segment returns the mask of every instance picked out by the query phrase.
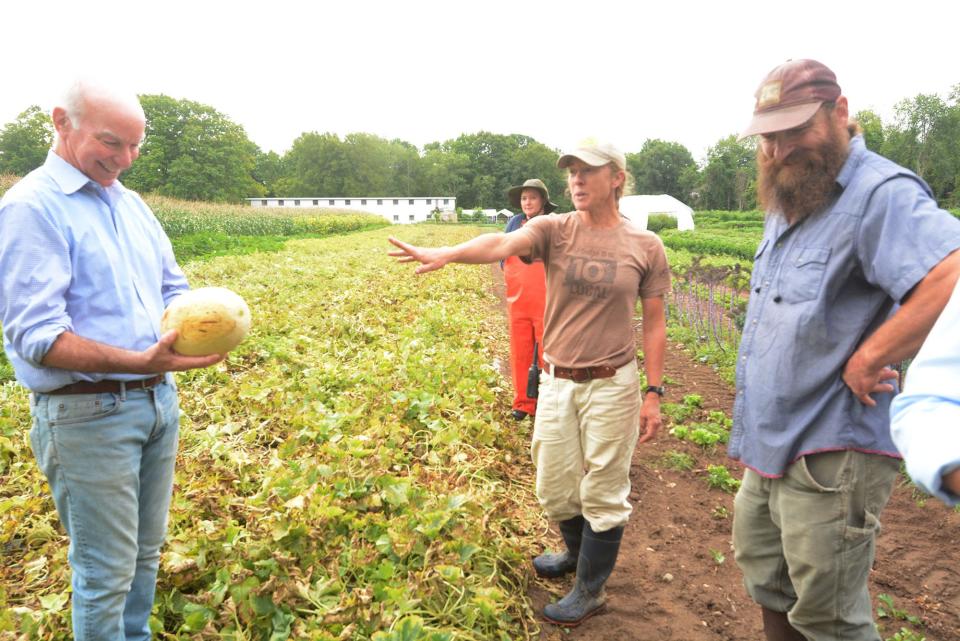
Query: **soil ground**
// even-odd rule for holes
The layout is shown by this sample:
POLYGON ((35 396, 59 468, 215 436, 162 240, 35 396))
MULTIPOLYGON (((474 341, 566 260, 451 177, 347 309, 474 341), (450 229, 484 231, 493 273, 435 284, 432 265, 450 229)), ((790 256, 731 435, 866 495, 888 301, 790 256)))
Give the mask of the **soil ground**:
MULTIPOLYGON (((670 435, 668 420, 656 440, 636 447, 631 471, 633 514, 626 529, 616 569, 607 584, 608 603, 607 610, 568 632, 544 621, 539 641, 734 641, 763 638, 758 607, 747 597, 731 548, 733 495, 707 487, 707 465, 725 465, 734 477, 742 478, 742 467, 727 457, 723 447, 710 451, 670 435), (688 453, 696 462, 692 471, 676 471, 663 464, 666 453, 674 451, 688 453)), ((895 617, 878 618, 882 638, 888 639, 905 626, 925 636, 928 641, 960 641, 960 514, 933 499, 926 499, 904 480, 899 484, 881 517, 882 525, 870 586, 875 611, 880 593, 891 596, 896 609, 923 621, 919 628, 895 617)), ((665 402, 681 402, 685 395, 696 394, 703 398, 700 421, 713 409, 732 415, 733 389, 708 365, 699 363, 681 345, 669 342, 666 360, 666 377, 670 384, 665 402)), ((567 592, 573 583, 569 580, 534 580, 528 594, 536 610, 567 592)), ((555 550, 562 544, 555 529, 545 547, 555 550)), ((495 287, 502 296, 502 276, 493 268, 495 287)))

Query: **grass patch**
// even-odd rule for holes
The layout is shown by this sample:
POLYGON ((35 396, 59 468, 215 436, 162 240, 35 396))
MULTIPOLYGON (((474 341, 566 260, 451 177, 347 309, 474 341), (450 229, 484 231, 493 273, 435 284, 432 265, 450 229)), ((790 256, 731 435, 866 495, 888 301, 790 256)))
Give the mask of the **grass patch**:
POLYGON ((664 468, 679 471, 689 471, 693 469, 695 465, 695 460, 691 455, 675 450, 670 450, 663 455, 660 460, 661 464, 664 468))
POLYGON ((670 419, 673 424, 682 424, 692 416, 702 405, 702 396, 695 394, 684 395, 682 403, 663 403, 661 407, 661 413, 670 419))
POLYGON ((282 249, 285 243, 290 238, 281 236, 234 236, 222 233, 205 232, 185 235, 171 240, 178 263, 184 263, 188 261, 209 259, 221 256, 236 255, 243 255, 259 252, 276 252, 282 249))
POLYGON ((720 348, 715 343, 701 342, 698 334, 693 329, 681 326, 673 321, 669 321, 667 329, 669 338, 684 345, 688 350, 692 351, 697 359, 702 363, 712 365, 723 380, 731 385, 735 384, 736 359, 737 355, 736 349, 732 347, 720 348))
POLYGON ((707 470, 708 476, 707 483, 710 488, 718 489, 733 494, 740 488, 741 481, 731 475, 728 469, 723 465, 708 465, 707 470))
POLYGON ((688 425, 677 425, 670 429, 670 433, 680 440, 686 440, 697 444, 706 449, 714 448, 718 443, 723 444, 728 442, 730 430, 732 426, 732 420, 721 411, 711 411, 708 415, 708 421, 692 423, 688 425))

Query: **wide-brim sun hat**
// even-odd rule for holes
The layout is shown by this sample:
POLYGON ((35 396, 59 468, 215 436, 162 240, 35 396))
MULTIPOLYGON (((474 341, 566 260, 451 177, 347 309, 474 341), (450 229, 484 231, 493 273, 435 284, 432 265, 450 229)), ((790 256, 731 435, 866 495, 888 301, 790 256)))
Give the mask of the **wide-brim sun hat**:
POLYGON ((598 167, 613 163, 621 170, 626 171, 626 161, 624 153, 612 144, 588 139, 578 144, 576 148, 564 152, 557 161, 557 167, 562 169, 567 167, 575 160, 579 160, 591 166, 598 167))
POLYGON ((535 189, 540 192, 544 202, 543 209, 543 213, 549 214, 557 209, 558 205, 550 201, 548 189, 544 183, 539 179, 534 178, 526 180, 522 185, 511 187, 507 193, 510 203, 517 208, 521 208, 520 200, 523 190, 528 188, 535 189))
POLYGON ((741 139, 754 135, 773 133, 796 128, 810 120, 824 102, 834 102, 842 95, 834 72, 818 61, 809 59, 788 60, 769 72, 755 93, 756 100, 753 118, 740 136, 741 139))

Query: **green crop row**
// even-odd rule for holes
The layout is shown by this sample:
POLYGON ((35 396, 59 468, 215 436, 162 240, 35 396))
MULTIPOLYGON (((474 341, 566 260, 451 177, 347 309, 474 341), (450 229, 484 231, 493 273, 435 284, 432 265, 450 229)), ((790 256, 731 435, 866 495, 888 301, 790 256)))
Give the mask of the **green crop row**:
POLYGON ((665 230, 659 234, 666 247, 677 250, 684 250, 694 254, 729 256, 751 262, 762 235, 760 230, 755 231, 747 230, 737 233, 730 233, 730 230, 706 230, 687 231, 665 230))
POLYGON ((144 198, 151 207, 167 233, 172 239, 198 233, 217 233, 242 236, 287 236, 310 235, 323 236, 381 227, 391 224, 381 216, 346 210, 330 210, 312 209, 292 210, 284 208, 255 208, 237 205, 220 205, 208 203, 196 203, 149 195, 144 198))
POLYGON ((697 227, 710 227, 720 223, 733 222, 758 222, 762 223, 764 219, 764 214, 757 210, 742 211, 712 210, 699 210, 694 213, 694 220, 697 227))

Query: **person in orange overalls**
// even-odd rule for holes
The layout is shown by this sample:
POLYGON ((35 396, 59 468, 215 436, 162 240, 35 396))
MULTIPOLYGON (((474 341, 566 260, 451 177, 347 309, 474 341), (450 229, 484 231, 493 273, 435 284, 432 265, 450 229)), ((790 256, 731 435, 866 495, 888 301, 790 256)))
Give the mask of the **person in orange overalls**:
MULTIPOLYGON (((510 331, 511 357, 511 369, 514 388, 512 415, 518 421, 535 414, 537 400, 527 396, 528 372, 534 357, 534 343, 538 345, 538 367, 542 367, 542 345, 544 312, 546 295, 545 272, 543 264, 539 260, 528 265, 515 256, 511 256, 501 263, 504 274, 510 331)), ((522 213, 516 214, 508 222, 504 232, 508 233, 518 230, 530 219, 541 214, 549 214, 557 209, 557 205, 551 202, 545 185, 540 179, 528 179, 520 186, 511 187, 508 191, 508 197, 513 207, 521 209, 522 213)))

